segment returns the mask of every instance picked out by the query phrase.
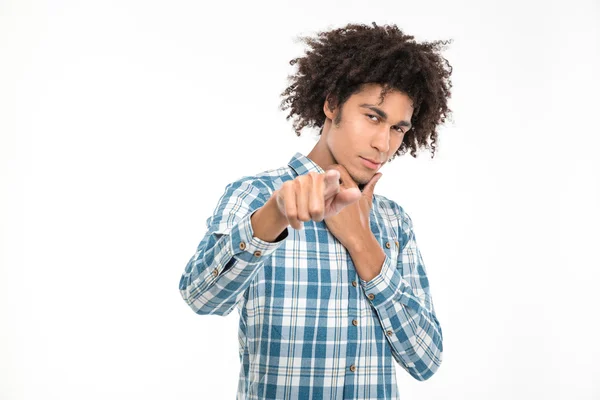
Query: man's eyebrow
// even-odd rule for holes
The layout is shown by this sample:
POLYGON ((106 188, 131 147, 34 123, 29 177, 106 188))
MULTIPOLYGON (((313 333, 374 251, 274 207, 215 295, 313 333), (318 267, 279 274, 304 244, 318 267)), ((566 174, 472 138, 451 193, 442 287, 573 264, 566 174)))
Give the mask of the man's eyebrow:
MULTIPOLYGON (((362 107, 367 108, 377 113, 384 121, 387 120, 388 116, 384 111, 377 107, 371 104, 365 103, 359 105, 362 107)), ((403 120, 398 123, 399 126, 408 127, 409 130, 412 126, 408 121, 403 120)))

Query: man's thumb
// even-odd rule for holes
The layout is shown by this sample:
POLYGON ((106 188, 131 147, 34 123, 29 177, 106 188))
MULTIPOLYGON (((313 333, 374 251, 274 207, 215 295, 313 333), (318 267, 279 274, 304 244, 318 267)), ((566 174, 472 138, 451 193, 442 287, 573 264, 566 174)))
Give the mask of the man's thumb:
POLYGON ((379 174, 374 175, 371 179, 367 184, 363 190, 363 193, 366 192, 370 194, 372 194, 374 190, 376 183, 378 182, 382 175, 382 173, 377 173, 379 174))

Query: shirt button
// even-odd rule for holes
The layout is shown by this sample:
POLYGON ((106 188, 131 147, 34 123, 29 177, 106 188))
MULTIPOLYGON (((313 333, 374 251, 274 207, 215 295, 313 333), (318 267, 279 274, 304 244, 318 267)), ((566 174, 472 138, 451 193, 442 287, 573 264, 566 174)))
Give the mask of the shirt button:
POLYGON ((262 252, 258 250, 254 252, 254 256, 259 257, 260 257, 262 253, 260 253, 262 252))
POLYGON ((218 269, 215 268, 212 272, 212 275, 216 277, 217 276, 219 272, 218 273, 218 269))
POLYGON ((370 293, 369 295, 368 293, 368 298, 371 300, 373 300, 375 296, 373 295, 375 294, 370 293))
POLYGON ((355 287, 357 287, 357 282, 356 281, 352 281, 352 285, 355 287))
POLYGON ((243 250, 247 247, 246 246, 245 242, 240 242, 239 247, 241 247, 239 248, 243 250))
POLYGON ((389 242, 386 242, 385 246, 387 246, 385 247, 389 249, 391 246, 389 242))
POLYGON ((392 336, 393 333, 392 330, 389 330, 386 332, 388 336, 392 336))
POLYGON ((355 327, 356 326, 358 325, 358 321, 355 319, 353 319, 352 323, 355 327))
POLYGON ((399 247, 399 242, 397 241, 395 241, 396 247, 399 247))
POLYGON ((348 368, 353 372, 357 369, 356 368, 354 364, 353 364, 348 368))

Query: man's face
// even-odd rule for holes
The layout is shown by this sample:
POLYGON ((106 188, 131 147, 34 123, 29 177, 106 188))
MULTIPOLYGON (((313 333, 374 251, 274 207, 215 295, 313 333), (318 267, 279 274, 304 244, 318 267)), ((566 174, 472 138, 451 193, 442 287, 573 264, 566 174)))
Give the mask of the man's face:
POLYGON ((380 105, 380 97, 381 85, 375 84, 366 84, 361 92, 354 94, 344 103, 342 107, 337 107, 332 113, 325 102, 324 113, 333 121, 325 139, 334 163, 343 165, 360 188, 367 183, 399 148, 406 132, 412 126, 405 126, 410 123, 413 112, 412 100, 404 93, 397 91, 388 92, 380 105), (381 163, 379 166, 370 166, 364 159, 364 157, 381 163), (341 118, 338 125, 335 124, 336 116, 341 118))

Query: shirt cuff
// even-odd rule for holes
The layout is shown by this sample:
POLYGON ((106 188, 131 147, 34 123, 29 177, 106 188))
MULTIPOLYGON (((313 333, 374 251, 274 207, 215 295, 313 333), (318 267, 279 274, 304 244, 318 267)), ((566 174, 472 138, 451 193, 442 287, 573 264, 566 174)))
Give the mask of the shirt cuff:
POLYGON ((289 232, 287 227, 273 242, 268 242, 252 235, 254 234, 251 222, 251 217, 255 211, 241 218, 238 224, 234 225, 230 232, 229 237, 232 254, 238 261, 244 261, 244 264, 253 265, 263 261, 267 257, 271 255, 283 242, 288 237, 289 232))
POLYGON ((409 284, 402 276, 400 271, 395 264, 393 266, 391 260, 386 253, 380 273, 368 282, 362 279, 360 279, 364 292, 372 305, 376 308, 384 307, 389 301, 396 300, 417 311, 421 311, 423 307, 418 296, 416 296, 409 284))

